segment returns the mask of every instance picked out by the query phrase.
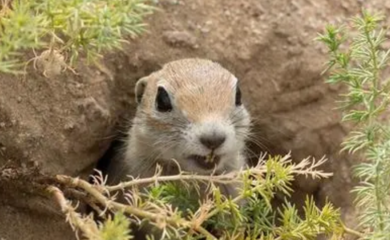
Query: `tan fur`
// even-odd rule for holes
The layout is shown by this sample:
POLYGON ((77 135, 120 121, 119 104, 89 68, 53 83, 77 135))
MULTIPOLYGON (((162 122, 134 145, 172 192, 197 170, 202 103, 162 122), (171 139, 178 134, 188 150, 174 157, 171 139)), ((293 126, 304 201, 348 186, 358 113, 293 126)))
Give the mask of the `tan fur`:
POLYGON ((152 111, 157 86, 156 82, 160 80, 167 84, 166 87, 172 92, 176 99, 178 108, 188 113, 187 117, 189 120, 198 121, 205 117, 217 117, 222 115, 226 115, 230 108, 233 100, 230 96, 234 93, 234 86, 227 84, 232 77, 231 73, 220 66, 209 60, 191 59, 185 59, 166 64, 162 70, 152 75, 148 80, 148 85, 154 86, 145 91, 146 103, 143 108, 148 111, 152 111), (209 96, 213 96, 214 101, 213 105, 208 104, 209 96), (210 113, 218 111, 218 116, 210 116, 210 113), (196 72, 194 72, 194 66, 196 66, 196 72), (210 79, 214 81, 207 81, 210 79))

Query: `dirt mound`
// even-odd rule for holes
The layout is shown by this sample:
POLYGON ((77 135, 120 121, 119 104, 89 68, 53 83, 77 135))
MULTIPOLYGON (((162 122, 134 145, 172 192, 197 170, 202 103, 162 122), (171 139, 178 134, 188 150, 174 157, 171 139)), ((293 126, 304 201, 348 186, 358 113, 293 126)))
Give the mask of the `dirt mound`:
MULTIPOLYGON (((338 147, 347 129, 339 123, 339 113, 334 110, 338 89, 325 84, 321 72, 326 58, 323 49, 313 40, 317 32, 322 30, 327 22, 338 18, 342 19, 358 12, 361 6, 358 1, 329 2, 325 1, 316 2, 304 0, 285 2, 274 1, 196 0, 192 1, 160 1, 159 5, 161 9, 148 19, 149 33, 134 41, 123 52, 107 55, 105 59, 105 65, 98 69, 80 64, 77 69, 77 76, 69 72, 57 78, 47 79, 32 71, 25 79, 1 75, 0 82, 0 173, 0 240, 27 239, 73 239, 74 235, 55 206, 46 199, 28 192, 29 187, 26 179, 20 180, 21 184, 12 185, 6 170, 14 166, 27 170, 37 165, 44 173, 55 174, 62 173, 86 178, 98 160, 106 150, 115 132, 114 128, 119 119, 131 118, 135 109, 133 89, 136 80, 156 70, 169 61, 186 57, 200 57, 217 61, 234 73, 241 81, 244 100, 257 123, 256 133, 263 149, 275 153, 285 153, 291 150, 297 160, 310 156, 319 158, 326 154, 330 159, 326 170, 335 172, 334 178, 322 182, 303 179, 298 179, 294 198, 299 203, 307 193, 313 194, 320 201, 327 197, 342 209, 345 217, 351 216, 351 198, 348 193, 352 183, 349 172, 351 160, 338 154, 338 147)), ((378 2, 377 8, 387 4, 378 2)))

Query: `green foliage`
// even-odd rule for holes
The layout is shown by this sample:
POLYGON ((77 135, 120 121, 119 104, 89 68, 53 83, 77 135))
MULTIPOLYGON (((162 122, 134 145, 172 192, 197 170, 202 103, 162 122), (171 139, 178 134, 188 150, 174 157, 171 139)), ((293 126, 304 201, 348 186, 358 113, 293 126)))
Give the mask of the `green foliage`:
POLYGON ((386 30, 381 24, 384 17, 379 14, 372 14, 367 11, 363 11, 362 15, 351 19, 351 29, 331 25, 327 27, 324 34, 320 34, 318 40, 324 43, 328 48, 330 56, 328 66, 332 71, 327 81, 331 84, 342 84, 347 87, 347 93, 342 95, 341 107, 344 111, 343 121, 355 122, 356 126, 343 143, 343 150, 353 153, 360 152, 364 154, 365 161, 357 165, 354 172, 356 177, 360 178, 360 184, 354 190, 357 196, 356 206, 360 208, 360 215, 361 225, 370 232, 364 239, 387 239, 390 234, 390 191, 389 186, 390 174, 390 129, 387 121, 383 121, 388 113, 390 98, 389 90, 390 82, 384 73, 388 66, 390 50, 385 50, 380 46, 386 39, 386 30), (354 36, 347 36, 352 32, 354 36))
POLYGON ((118 211, 114 216, 113 219, 110 217, 101 225, 100 232, 101 237, 100 238, 104 240, 127 240, 134 239, 131 237, 130 230, 130 222, 128 218, 122 212, 118 211))
POLYGON ((51 54, 49 60, 54 61, 56 56, 53 52, 69 57, 69 63, 73 65, 82 52, 88 59, 94 61, 104 51, 108 51, 120 48, 126 37, 136 37, 146 29, 143 20, 144 16, 152 12, 153 8, 147 4, 145 0, 97 0, 93 1, 75 0, 41 0, 37 1, 23 0, 14 0, 12 1, 5 1, 0 12, 0 71, 10 73, 19 73, 23 60, 19 58, 22 51, 32 49, 49 49, 51 54))
POLYGON ((321 209, 316 206, 313 198, 308 197, 305 202, 304 210, 305 214, 303 219, 300 218, 295 207, 289 203, 286 203, 283 209, 279 211, 281 218, 282 226, 275 229, 277 236, 280 236, 280 239, 315 239, 319 233, 333 233, 333 238, 341 238, 344 229, 340 225, 340 214, 332 205, 328 203, 321 209))
POLYGON ((168 182, 162 184, 150 187, 150 188, 145 195, 149 200, 159 202, 165 204, 171 204, 177 207, 180 212, 186 214, 194 211, 199 208, 199 203, 197 199, 199 196, 198 190, 193 187, 188 186, 179 182, 168 182))
MULTIPOLYGON (((320 209, 315 203, 313 198, 308 196, 301 213, 287 198, 281 207, 272 204, 277 192, 282 193, 287 197, 292 193, 291 184, 296 175, 310 176, 314 178, 325 178, 332 175, 315 169, 324 163, 325 158, 315 163, 305 159, 298 164, 294 164, 288 155, 284 157, 271 157, 265 161, 262 158, 258 165, 241 171, 215 176, 191 175, 185 172, 171 176, 160 176, 158 172, 152 178, 135 179, 112 186, 106 186, 103 178, 98 177, 93 185, 81 180, 68 177, 58 177, 61 183, 78 191, 82 190, 94 197, 88 203, 95 201, 95 208, 98 204, 101 208, 99 217, 107 218, 104 229, 105 233, 101 239, 113 239, 113 233, 117 239, 125 239, 131 235, 126 229, 128 219, 123 217, 123 213, 132 218, 134 223, 140 225, 147 224, 154 233, 158 232, 162 234, 162 239, 185 239, 189 240, 202 239, 233 239, 242 240, 247 239, 282 240, 300 239, 305 240, 314 239, 321 234, 336 239, 341 239, 348 230, 341 222, 339 210, 334 208, 331 203, 327 202, 320 209), (243 183, 239 189, 239 195, 232 199, 220 193, 224 184, 243 183), (117 203, 114 194, 118 190, 125 190, 127 204, 117 203), (112 213, 117 214, 113 222, 109 219, 112 213), (200 189, 205 189, 206 193, 199 197, 200 189), (138 184, 143 184, 143 190, 139 189, 138 184)), ((87 220, 73 219, 73 225, 78 226, 81 230, 86 229, 82 223, 87 220)))
MULTIPOLYGON (((282 208, 275 208, 271 203, 277 192, 281 192, 289 196, 293 191, 290 186, 298 169, 292 164, 288 158, 283 158, 278 155, 263 162, 264 171, 259 172, 251 169, 240 172, 241 181, 248 183, 241 189, 242 194, 239 198, 245 199, 247 203, 240 207, 237 203, 239 199, 229 199, 222 195, 218 187, 213 186, 211 192, 213 201, 210 204, 207 216, 204 220, 203 226, 211 231, 217 239, 245 239, 269 239, 315 239, 319 234, 323 234, 331 236, 341 236, 344 231, 340 223, 340 215, 338 210, 328 203, 321 209, 316 206, 313 198, 307 198, 304 208, 304 216, 300 217, 297 208, 286 199, 282 208)), ((171 195, 173 192, 178 193, 184 191, 182 185, 176 185, 169 184, 169 189, 163 184, 156 187, 160 190, 166 191, 164 195, 171 195), (176 191, 171 189, 176 187, 176 191)), ((199 208, 197 201, 189 201, 191 195, 185 195, 187 205, 190 209, 199 208)), ((197 239, 208 236, 200 234, 194 235, 185 239, 197 239)), ((174 204, 179 197, 175 196, 168 203, 174 204)), ((191 219, 197 218, 193 212, 186 218, 191 219)), ((175 236, 180 237, 180 233, 170 232, 171 235, 179 234, 175 236)), ((304 171, 313 171, 313 169, 305 169, 304 171)), ((151 200, 159 202, 158 198, 151 200)), ((191 196, 195 198, 198 196, 191 196)), ((191 186, 197 186, 193 184, 191 186)))

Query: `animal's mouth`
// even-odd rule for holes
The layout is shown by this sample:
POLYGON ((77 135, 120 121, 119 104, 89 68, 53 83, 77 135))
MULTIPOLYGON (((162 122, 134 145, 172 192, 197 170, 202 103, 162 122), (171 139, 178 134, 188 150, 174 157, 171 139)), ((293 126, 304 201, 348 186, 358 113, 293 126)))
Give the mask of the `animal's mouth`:
POLYGON ((210 153, 210 154, 206 156, 196 155, 190 155, 188 158, 188 159, 193 161, 198 165, 203 168, 209 170, 214 168, 219 164, 221 157, 212 153, 210 153))

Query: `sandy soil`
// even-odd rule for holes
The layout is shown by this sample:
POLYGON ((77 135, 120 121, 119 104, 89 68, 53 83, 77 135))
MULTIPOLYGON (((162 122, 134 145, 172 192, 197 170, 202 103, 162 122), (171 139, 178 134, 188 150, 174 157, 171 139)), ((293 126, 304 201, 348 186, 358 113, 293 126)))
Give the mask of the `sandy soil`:
MULTIPOLYGON (((0 180, 0 240, 31 239, 76 239, 56 205, 46 198, 35 194, 30 185, 35 167, 48 174, 67 174, 86 178, 95 165, 97 160, 107 149, 115 133, 116 124, 125 124, 122 120, 131 118, 135 109, 133 89, 137 79, 158 69, 166 62, 185 57, 202 57, 217 61, 234 73, 241 81, 244 100, 257 122, 256 133, 263 144, 261 150, 283 154, 291 150, 296 162, 310 155, 320 159, 325 154, 330 161, 323 169, 334 172, 334 177, 325 181, 316 181, 305 179, 296 179, 294 201, 300 204, 306 194, 313 194, 320 203, 327 197, 342 210, 343 216, 349 224, 354 225, 354 212, 351 205, 352 197, 348 193, 353 183, 350 176, 350 169, 353 159, 338 153, 340 143, 348 128, 339 123, 340 113, 334 110, 339 88, 325 84, 321 73, 326 56, 324 49, 314 39, 327 23, 342 20, 359 12, 362 1, 313 1, 305 0, 289 1, 259 0, 236 1, 200 0, 180 1, 159 1, 160 10, 147 19, 149 32, 125 47, 124 51, 105 55, 104 67, 98 68, 84 65, 81 61, 77 68, 78 76, 70 72, 48 80, 32 69, 25 79, 7 75, 0 75, 0 180), (29 177, 19 177, 14 168, 18 169, 29 177)), ((369 1, 375 8, 389 10, 390 1, 369 1)))

